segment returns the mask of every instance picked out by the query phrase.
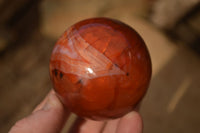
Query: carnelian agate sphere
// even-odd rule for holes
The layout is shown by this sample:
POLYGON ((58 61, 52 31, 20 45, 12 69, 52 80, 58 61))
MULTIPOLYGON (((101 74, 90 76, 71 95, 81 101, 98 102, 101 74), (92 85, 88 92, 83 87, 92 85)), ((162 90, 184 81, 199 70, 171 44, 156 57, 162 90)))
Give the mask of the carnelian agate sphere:
POLYGON ((80 116, 96 120, 99 120, 120 117, 134 109, 144 95, 148 87, 151 76, 151 62, 149 53, 144 42, 137 32, 127 25, 119 21, 106 18, 92 18, 94 19, 89 19, 79 22, 67 29, 57 42, 52 52, 50 63, 50 75, 54 88, 64 105, 73 112, 80 116))

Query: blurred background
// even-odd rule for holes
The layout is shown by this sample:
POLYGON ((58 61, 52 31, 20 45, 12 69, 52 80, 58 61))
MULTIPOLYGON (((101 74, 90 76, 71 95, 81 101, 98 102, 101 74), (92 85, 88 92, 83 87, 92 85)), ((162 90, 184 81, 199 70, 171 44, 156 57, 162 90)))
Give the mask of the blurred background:
MULTIPOLYGON (((6 133, 17 120, 29 114, 33 109, 44 97, 52 87, 49 77, 48 66, 51 51, 58 37, 71 25, 83 19, 94 17, 108 17, 120 20, 135 28, 145 41, 151 54, 153 67, 153 74, 150 87, 143 101, 140 111, 143 117, 144 123, 144 133, 156 133, 160 132, 165 133, 185 133, 192 132, 196 133, 200 131, 200 55, 200 0, 103 0, 0 0, 0 94, 0 133, 6 133)), ((67 130, 68 126, 63 130, 67 130)), ((73 117, 70 121, 73 122, 73 117)))

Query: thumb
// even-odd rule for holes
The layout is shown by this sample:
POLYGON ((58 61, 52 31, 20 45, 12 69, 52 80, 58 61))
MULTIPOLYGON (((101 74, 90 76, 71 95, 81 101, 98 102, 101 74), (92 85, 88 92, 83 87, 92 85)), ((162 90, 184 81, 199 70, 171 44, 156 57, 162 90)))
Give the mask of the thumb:
POLYGON ((32 114, 27 117, 20 120, 12 127, 9 133, 30 133, 28 132, 35 133, 56 133, 60 131, 66 120, 67 114, 63 106, 60 102, 58 98, 56 97, 55 92, 52 91, 47 97, 47 100, 44 100, 46 103, 41 106, 40 109, 35 110, 32 114))

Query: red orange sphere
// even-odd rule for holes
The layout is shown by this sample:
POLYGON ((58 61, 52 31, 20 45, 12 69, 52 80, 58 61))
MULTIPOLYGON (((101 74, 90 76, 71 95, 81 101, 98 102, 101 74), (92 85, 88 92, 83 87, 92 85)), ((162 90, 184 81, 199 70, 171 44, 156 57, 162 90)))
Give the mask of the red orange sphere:
POLYGON ((52 52, 50 63, 50 75, 54 89, 65 106, 73 112, 80 116, 97 120, 121 117, 123 115, 133 110, 143 97, 149 85, 152 70, 150 56, 145 43, 137 32, 127 25, 119 21, 106 18, 94 18, 81 21, 75 24, 65 31, 64 33, 57 42, 52 52))

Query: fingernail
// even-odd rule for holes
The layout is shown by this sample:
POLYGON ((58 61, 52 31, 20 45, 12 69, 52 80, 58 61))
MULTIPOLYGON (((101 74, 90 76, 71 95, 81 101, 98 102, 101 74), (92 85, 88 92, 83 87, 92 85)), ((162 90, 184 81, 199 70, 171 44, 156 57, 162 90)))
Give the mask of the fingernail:
POLYGON ((43 110, 49 110, 54 107, 58 106, 60 104, 56 96, 56 95, 51 93, 48 98, 48 99, 42 109, 43 110))
POLYGON ((137 112, 133 111, 124 116, 127 118, 131 118, 137 114, 135 113, 137 112))

